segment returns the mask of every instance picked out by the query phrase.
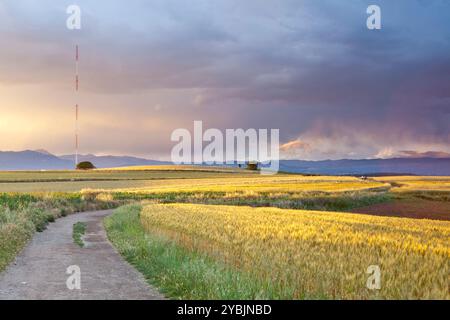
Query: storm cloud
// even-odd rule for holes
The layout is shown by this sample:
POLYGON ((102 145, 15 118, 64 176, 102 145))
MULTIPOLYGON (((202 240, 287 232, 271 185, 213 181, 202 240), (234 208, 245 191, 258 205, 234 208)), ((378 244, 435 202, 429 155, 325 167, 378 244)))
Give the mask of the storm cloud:
POLYGON ((0 2, 0 35, 2 42, 0 53, 0 111, 17 127, 34 128, 30 130, 18 130, 6 125, 0 131, 8 148, 47 148, 59 153, 71 151, 73 91, 73 50, 75 43, 80 45, 80 92, 82 148, 84 152, 129 154, 166 158, 171 150, 170 133, 181 126, 191 129, 194 120, 204 120, 205 127, 226 128, 279 128, 286 157, 310 159, 365 158, 395 156, 406 150, 422 153, 430 151, 450 152, 450 3, 446 1, 376 1, 382 11, 382 30, 366 29, 366 7, 374 1, 221 0, 167 1, 75 1, 82 8, 82 30, 70 31, 65 28, 66 8, 72 1, 5 1, 0 2), (61 120, 49 130, 56 116, 61 120))

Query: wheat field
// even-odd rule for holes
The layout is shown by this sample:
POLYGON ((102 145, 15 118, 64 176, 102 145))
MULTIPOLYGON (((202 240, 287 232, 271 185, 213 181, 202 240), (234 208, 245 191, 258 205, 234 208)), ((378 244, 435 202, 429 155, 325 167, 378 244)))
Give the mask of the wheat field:
MULTIPOLYGON (((118 215, 116 234, 121 239, 115 243, 124 255, 136 251, 129 261, 142 261, 142 271, 151 279, 157 271, 162 288, 172 288, 174 297, 202 298, 345 299, 449 299, 449 253, 450 226, 444 214, 439 214, 443 221, 389 217, 391 213, 383 211, 384 217, 348 213, 356 208, 410 199, 418 207, 423 199, 433 200, 433 208, 445 208, 449 200, 450 177, 380 177, 363 179, 349 176, 307 176, 283 173, 272 176, 264 176, 248 170, 162 166, 154 167, 121 168, 86 171, 0 172, 0 181, 1 203, 6 209, 0 224, 10 221, 10 217, 32 217, 27 212, 36 213, 34 207, 46 202, 44 210, 38 212, 37 224, 49 217, 46 207, 57 217, 95 205, 108 207, 140 201, 151 201, 136 218, 138 227, 147 229, 146 236, 136 238, 135 249, 128 243, 134 234, 120 228, 129 222, 133 230, 139 230, 132 221, 127 222, 118 215), (368 278, 367 268, 373 264, 381 268, 381 290, 370 290, 365 286, 368 278), (158 250, 173 250, 164 242, 159 243, 154 237, 161 237, 190 252, 198 253, 200 258, 190 257, 187 253, 163 254, 157 257, 158 250), (203 255, 220 264, 216 268, 209 263, 204 264, 203 255), (198 285, 205 273, 211 273, 208 282, 198 285), (141 250, 147 250, 149 261, 140 256, 141 250), (162 264, 154 264, 157 258, 162 264), (221 264, 227 266, 227 270, 222 269, 221 264), (192 276, 186 276, 187 268, 192 276)), ((13 240, 18 231, 3 233, 7 236, 1 243, 13 245, 0 250, 6 252, 3 267, 25 243, 13 240)), ((31 237, 32 226, 27 223, 17 222, 22 227, 25 241, 31 237)))
MULTIPOLYGON (((141 213, 141 222, 148 232, 170 238, 178 244, 190 250, 201 252, 238 270, 243 270, 259 279, 262 290, 271 291, 271 297, 285 299, 320 298, 346 299, 449 299, 450 223, 446 221, 435 221, 373 216, 343 213, 261 208, 183 204, 152 204, 144 207, 141 213), (369 290, 366 286, 368 275, 366 271, 371 264, 381 268, 381 290, 369 290)), ((261 293, 262 298, 268 296, 261 293)))
POLYGON ((391 183, 393 187, 391 191, 398 192, 423 191, 441 191, 446 192, 450 191, 450 177, 446 176, 397 176, 393 177, 378 177, 373 179, 378 182, 387 183, 391 183))

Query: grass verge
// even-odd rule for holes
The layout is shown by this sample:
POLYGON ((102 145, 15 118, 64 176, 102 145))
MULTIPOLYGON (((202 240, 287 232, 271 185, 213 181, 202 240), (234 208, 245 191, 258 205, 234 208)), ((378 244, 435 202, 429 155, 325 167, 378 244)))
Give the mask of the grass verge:
POLYGON ((139 216, 142 207, 138 205, 129 205, 117 209, 114 214, 105 219, 105 227, 110 240, 126 260, 144 275, 149 283, 159 288, 163 294, 170 298, 183 299, 278 299, 277 291, 270 281, 264 281, 253 276, 249 273, 244 273, 216 261, 197 251, 186 250, 165 237, 146 233, 141 224, 139 216))
POLYGON ((82 236, 85 234, 86 230, 86 223, 80 222, 78 222, 73 225, 73 239, 75 244, 76 244, 80 247, 84 247, 84 243, 82 239, 82 236))

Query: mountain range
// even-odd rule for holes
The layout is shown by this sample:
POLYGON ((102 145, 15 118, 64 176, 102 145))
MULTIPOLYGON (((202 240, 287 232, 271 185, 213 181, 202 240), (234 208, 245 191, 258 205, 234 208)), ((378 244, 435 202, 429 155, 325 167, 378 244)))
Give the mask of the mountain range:
POLYGON ((351 160, 348 159, 338 160, 312 161, 290 160, 284 160, 280 161, 280 170, 285 172, 315 174, 342 175, 424 175, 445 176, 450 175, 450 158, 435 158, 425 157, 423 158, 405 158, 373 159, 351 160))
MULTIPOLYGON (((450 158, 434 157, 407 157, 403 158, 350 160, 348 159, 338 160, 310 161, 296 160, 280 160, 280 170, 286 172, 312 174, 347 175, 397 175, 401 174, 424 175, 450 175, 450 158)), ((45 150, 26 150, 24 151, 0 151, 0 170, 56 170, 73 169, 75 156, 70 154, 57 156, 45 150)), ((98 168, 153 165, 164 165, 171 164, 171 162, 153 160, 129 156, 99 156, 91 154, 87 154, 78 156, 79 161, 90 161, 98 168)))
MULTIPOLYGON (((74 169, 74 163, 75 155, 62 155, 60 156, 54 155, 45 150, 27 150, 23 151, 0 151, 0 170, 55 170, 74 169)), ((144 165, 157 165, 170 164, 170 162, 159 161, 127 156, 98 156, 90 154, 78 156, 78 161, 90 161, 98 168, 118 167, 144 165)))

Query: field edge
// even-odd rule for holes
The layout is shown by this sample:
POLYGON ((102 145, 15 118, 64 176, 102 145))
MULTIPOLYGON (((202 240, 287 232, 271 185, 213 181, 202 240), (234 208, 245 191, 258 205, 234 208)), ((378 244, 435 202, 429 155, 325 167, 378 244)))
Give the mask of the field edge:
MULTIPOLYGON (((118 208, 111 216, 105 218, 104 223, 108 238, 125 260, 142 273, 149 284, 156 287, 169 299, 206 300, 214 299, 219 300, 250 300, 261 299, 266 300, 287 298, 277 296, 275 288, 270 288, 271 284, 249 274, 227 266, 197 251, 190 251, 178 245, 169 239, 162 236, 147 233, 141 223, 140 218, 140 213, 143 208, 142 204, 133 204, 118 208), (260 291, 262 287, 266 288, 264 292, 260 291)), ((327 299, 330 297, 320 296, 308 297, 304 299, 327 299)))

